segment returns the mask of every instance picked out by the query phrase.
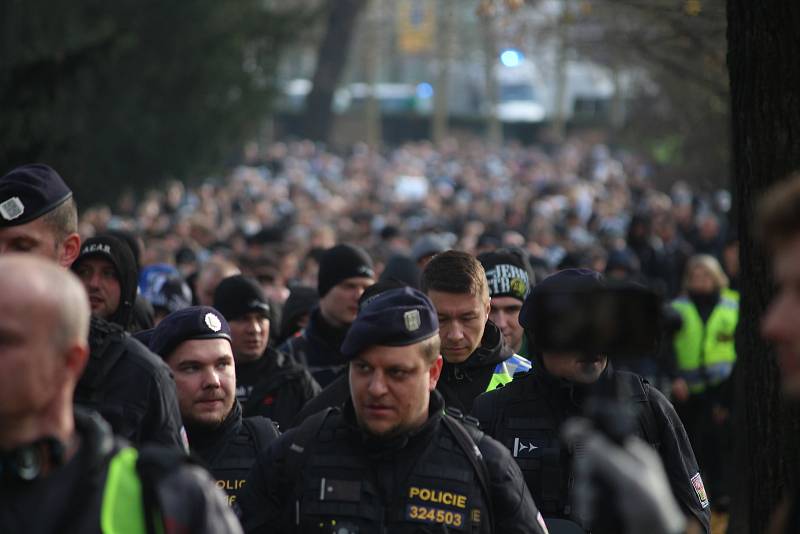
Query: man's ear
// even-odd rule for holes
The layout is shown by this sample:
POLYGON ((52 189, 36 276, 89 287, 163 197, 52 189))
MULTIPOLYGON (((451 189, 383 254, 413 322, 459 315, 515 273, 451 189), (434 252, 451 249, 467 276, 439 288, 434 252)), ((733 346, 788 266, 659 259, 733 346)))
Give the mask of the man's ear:
POLYGON ((89 357, 89 349, 88 345, 80 343, 73 343, 67 350, 65 355, 66 361, 66 365, 69 371, 74 377, 76 384, 83 373, 89 357))
POLYGON ((75 233, 71 233, 61 242, 59 253, 59 264, 68 269, 77 258, 80 252, 81 240, 79 234, 75 233))
POLYGON ((441 355, 438 355, 436 360, 431 366, 429 370, 429 390, 432 391, 435 389, 441 374, 443 363, 443 359, 441 355))

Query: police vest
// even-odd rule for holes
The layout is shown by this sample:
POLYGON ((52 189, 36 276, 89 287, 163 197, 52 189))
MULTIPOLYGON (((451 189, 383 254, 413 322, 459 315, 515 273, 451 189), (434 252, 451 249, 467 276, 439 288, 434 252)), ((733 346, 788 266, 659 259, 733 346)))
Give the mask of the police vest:
MULTIPOLYGON (((519 398, 513 399, 506 404, 495 407, 490 434, 508 448, 517 462, 538 508, 545 517, 569 518, 571 513, 569 493, 572 483, 571 467, 574 451, 563 449, 560 437, 560 427, 565 420, 576 413, 577 407, 569 411, 558 405, 561 399, 548 398, 546 385, 532 381, 530 389, 527 385, 519 398)), ((657 426, 642 378, 634 373, 616 372, 614 378, 619 383, 623 398, 634 405, 637 421, 633 431, 656 448, 660 447, 657 426)))
POLYGON ((227 502, 231 506, 235 503, 245 484, 247 476, 258 454, 280 435, 270 420, 262 417, 244 418, 238 433, 223 446, 208 466, 217 486, 227 494, 227 502))
POLYGON ((494 370, 486 391, 491 391, 512 381, 515 374, 529 372, 532 366, 530 361, 523 357, 517 354, 513 354, 512 356, 497 365, 494 370))
POLYGON ((363 455, 357 454, 350 444, 353 437, 349 430, 340 426, 341 416, 336 412, 326 417, 313 442, 313 449, 304 457, 302 470, 295 483, 295 501, 286 524, 295 524, 297 532, 313 532, 343 534, 377 532, 407 533, 438 532, 491 533, 489 514, 475 469, 450 430, 442 423, 420 457, 416 459, 406 480, 397 482, 389 495, 382 495, 373 469, 363 455))
POLYGON ((143 500, 142 483, 137 471, 138 452, 134 448, 126 447, 116 453, 110 460, 102 501, 100 522, 101 530, 104 534, 147 534, 147 528, 145 522, 145 509, 143 500))
POLYGON ((678 299, 671 304, 681 315, 683 322, 681 330, 675 335, 674 344, 678 367, 682 376, 687 382, 691 393, 699 393, 705 390, 707 386, 719 384, 729 377, 736 359, 734 340, 735 331, 738 320, 738 302, 723 296, 704 325, 695 305, 689 299, 678 299))

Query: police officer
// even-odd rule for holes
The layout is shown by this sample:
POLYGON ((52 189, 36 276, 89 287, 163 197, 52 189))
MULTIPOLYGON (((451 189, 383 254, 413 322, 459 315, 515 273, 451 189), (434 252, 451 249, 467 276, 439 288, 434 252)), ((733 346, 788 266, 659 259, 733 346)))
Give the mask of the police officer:
MULTIPOLYGON (((535 351, 534 355, 535 369, 503 388, 487 393, 476 400, 473 411, 486 432, 508 447, 524 474, 528 487, 545 517, 572 518, 569 495, 571 487, 573 451, 563 447, 559 438, 559 429, 565 421, 584 412, 588 400, 601 388, 623 391, 622 402, 636 410, 636 434, 656 448, 664 464, 672 491, 683 512, 701 523, 705 531, 709 531, 709 502, 691 446, 679 418, 669 401, 658 391, 637 375, 625 372, 615 372, 604 354, 558 353, 535 351)), ((531 337, 533 321, 543 320, 532 315, 537 301, 547 291, 566 291, 589 290, 603 287, 599 273, 583 269, 568 269, 552 275, 533 288, 520 313, 520 322, 531 337)), ((579 523, 586 518, 574 517, 579 523)), ((531 338, 535 350, 537 340, 531 338)))
POLYGON ((182 419, 188 434, 190 450, 202 459, 217 481, 217 485, 226 491, 231 505, 235 502, 256 455, 277 437, 278 433, 271 421, 263 417, 242 418, 242 409, 235 396, 236 378, 229 325, 218 311, 211 307, 195 306, 177 311, 165 317, 154 330, 149 341, 151 350, 162 356, 169 366, 175 378, 182 419))
POLYGON ((375 275, 371 258, 363 249, 349 244, 339 244, 325 251, 320 260, 317 286, 320 299, 318 307, 312 310, 307 326, 296 336, 286 341, 279 349, 295 361, 307 367, 316 381, 323 388, 344 372, 348 360, 340 353, 340 346, 357 314, 359 299, 365 289, 374 283, 375 275))
POLYGON ((731 375, 736 358, 734 338, 739 312, 738 301, 725 296, 724 291, 728 286, 728 279, 718 261, 710 255, 695 255, 687 263, 683 297, 672 302, 672 306, 681 316, 682 326, 675 334, 673 346, 677 365, 676 376, 672 384, 673 402, 686 430, 715 499, 716 507, 728 500, 727 467, 732 462, 732 429, 730 423, 730 412, 733 404, 731 375))
MULTIPOLYGON (((180 416, 173 381, 165 364, 119 326, 98 318, 92 318, 90 329, 90 359, 75 391, 75 402, 98 411, 110 424, 115 433, 137 444, 152 442, 183 447, 180 416)), ((15 168, 0 179, 0 254, 15 252, 31 253, 50 259, 67 269, 80 254, 80 238, 77 232, 77 208, 70 190, 56 171, 43 164, 30 164, 15 168)))
POLYGON ((214 292, 214 307, 220 311, 227 320, 231 329, 231 341, 236 367, 237 382, 236 397, 241 404, 245 416, 258 415, 268 417, 279 424, 281 428, 287 428, 302 406, 320 391, 319 386, 306 369, 283 354, 268 346, 270 337, 269 305, 261 287, 255 280, 241 275, 237 275, 222 280, 214 292))
POLYGON ((488 284, 484 269, 475 257, 461 251, 446 251, 434 256, 425 268, 422 278, 422 288, 436 308, 440 326, 441 347, 444 364, 441 378, 437 387, 444 397, 446 404, 467 413, 471 410, 473 401, 479 395, 511 381, 515 373, 528 371, 531 366, 530 361, 516 354, 505 342, 500 330, 489 318, 491 308, 488 284))
POLYGON ((111 434, 111 429, 99 416, 72 406, 73 391, 88 359, 89 302, 80 281, 70 272, 34 255, 8 254, 0 258, 0 350, 0 532, 75 533, 125 532, 136 533, 162 532, 166 534, 240 532, 236 519, 226 506, 222 495, 202 468, 188 464, 180 451, 149 447, 138 451, 111 434))
POLYGON ((133 253, 126 243, 110 235, 101 235, 87 240, 82 244, 80 254, 71 267, 81 280, 88 294, 93 316, 112 322, 127 330, 130 324, 137 292, 138 273, 133 253))
POLYGON ((443 399, 434 389, 442 368, 436 313, 429 299, 416 289, 406 288, 384 291, 363 304, 341 348, 350 359, 349 370, 351 397, 342 410, 331 408, 308 418, 302 425, 287 432, 261 456, 250 475, 240 502, 246 532, 327 532, 344 534, 358 532, 545 532, 535 506, 508 451, 478 430, 473 422, 445 413, 443 399))

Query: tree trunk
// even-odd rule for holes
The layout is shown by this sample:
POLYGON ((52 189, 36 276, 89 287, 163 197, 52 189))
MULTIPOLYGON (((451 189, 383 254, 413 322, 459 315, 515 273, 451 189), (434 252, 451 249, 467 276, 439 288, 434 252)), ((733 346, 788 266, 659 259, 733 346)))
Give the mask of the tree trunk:
POLYGON ((370 88, 370 92, 365 109, 365 119, 366 143, 374 150, 379 151, 382 140, 382 116, 378 96, 376 91, 379 80, 380 63, 383 58, 383 50, 382 43, 385 39, 386 33, 384 26, 383 0, 373 0, 369 15, 368 40, 368 47, 366 60, 366 81, 370 88))
POLYGON ((497 41, 495 28, 496 22, 493 14, 484 14, 481 23, 484 34, 484 68, 488 108, 487 115, 487 138, 490 145, 497 147, 501 146, 503 141, 502 125, 497 114, 497 109, 499 97, 498 83, 496 71, 496 66, 498 59, 497 41))
POLYGON ((334 94, 347 62, 351 41, 359 15, 367 4, 367 0, 329 0, 329 8, 325 34, 319 45, 315 72, 312 81, 312 88, 306 99, 305 107, 304 128, 305 134, 310 140, 327 142, 332 124, 332 105, 334 94))
POLYGON ((454 10, 453 0, 438 0, 437 19, 438 34, 436 55, 437 63, 437 73, 435 86, 432 119, 432 138, 435 144, 440 145, 448 135, 448 100, 450 77, 450 62, 453 48, 454 10))
POLYGON ((784 404, 780 396, 777 368, 771 351, 759 336, 759 324, 772 292, 771 276, 765 252, 753 238, 752 225, 756 200, 769 186, 800 167, 800 78, 800 43, 795 36, 800 24, 800 4, 783 0, 728 0, 728 66, 730 71, 734 192, 739 234, 741 242, 742 296, 737 342, 738 363, 735 375, 737 406, 736 423, 738 462, 730 468, 737 480, 729 532, 754 533, 763 532, 770 513, 777 503, 787 483, 797 471, 800 434, 797 409, 784 404))

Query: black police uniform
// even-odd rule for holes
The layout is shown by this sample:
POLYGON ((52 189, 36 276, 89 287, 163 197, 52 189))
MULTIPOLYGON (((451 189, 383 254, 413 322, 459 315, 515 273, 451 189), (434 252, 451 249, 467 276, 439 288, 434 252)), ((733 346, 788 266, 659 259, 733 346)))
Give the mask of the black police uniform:
POLYGON ((692 449, 685 431, 673 407, 661 393, 635 374, 621 371, 615 372, 609 364, 595 386, 581 386, 553 376, 541 365, 529 373, 517 376, 514 381, 504 387, 485 394, 476 399, 472 413, 480 422, 481 428, 508 448, 521 468, 528 487, 545 517, 570 517, 569 497, 573 451, 565 450, 559 438, 559 428, 568 418, 584 414, 584 403, 593 390, 609 383, 618 384, 624 393, 622 402, 631 404, 636 410, 635 434, 655 447, 661 457, 673 492, 684 513, 699 520, 705 532, 709 532, 710 517, 707 498, 692 449))
POLYGON ((358 427, 352 405, 349 401, 343 411, 327 410, 310 418, 301 426, 288 431, 258 458, 240 498, 241 517, 247 533, 329 532, 339 534, 377 532, 460 532, 543 533, 540 517, 517 467, 504 447, 478 430, 474 423, 461 421, 445 413, 441 395, 432 392, 428 422, 419 429, 386 441, 366 437, 358 427))
POLYGON ((76 404, 98 411, 111 425, 114 433, 129 440, 134 444, 155 443, 183 448, 185 444, 181 434, 181 420, 174 382, 169 369, 161 359, 124 331, 119 326, 97 318, 92 318, 89 338, 91 353, 87 366, 77 386, 74 397, 76 404))
POLYGON ((256 361, 236 364, 237 382, 237 399, 241 402, 244 417, 261 416, 267 417, 279 424, 280 428, 288 428, 302 407, 322 390, 307 369, 295 363, 286 355, 268 347, 263 356, 256 361))
POLYGON ((307 368, 319 385, 324 388, 345 370, 348 360, 339 350, 349 328, 337 328, 328 324, 322 316, 320 309, 316 307, 311 313, 308 324, 298 335, 287 340, 278 350, 286 354, 291 359, 307 368))
POLYGON ((212 429, 187 427, 190 450, 200 458, 216 480, 217 485, 227 493, 229 505, 234 505, 245 482, 246 477, 259 453, 267 448, 280 435, 271 420, 261 417, 242 418, 241 407, 237 401, 231 411, 221 425, 212 429))
MULTIPOLYGON (((67 462, 44 476, 30 480, 18 480, 5 468, 0 485, 0 531, 11 533, 98 534, 109 531, 101 528, 101 516, 108 513, 109 486, 112 461, 128 446, 125 441, 113 436, 107 424, 96 415, 78 409, 75 413, 76 431, 80 439, 79 449, 67 462)), ((158 512, 150 516, 161 518, 153 527, 164 534, 241 532, 237 519, 225 504, 224 497, 203 469, 188 463, 186 457, 172 449, 147 448, 139 452, 134 475, 141 481, 141 502, 117 501, 121 506, 158 512)), ((137 529, 131 521, 124 525, 127 532, 136 533, 137 529)), ((141 534, 147 534, 146 526, 142 524, 141 534)))

